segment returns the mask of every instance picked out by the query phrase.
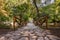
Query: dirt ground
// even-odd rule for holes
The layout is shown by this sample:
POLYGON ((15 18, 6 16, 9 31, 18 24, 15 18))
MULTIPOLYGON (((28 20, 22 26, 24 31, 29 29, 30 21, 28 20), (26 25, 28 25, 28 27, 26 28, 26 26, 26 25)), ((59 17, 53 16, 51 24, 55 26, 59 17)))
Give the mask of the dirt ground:
POLYGON ((1 29, 0 27, 0 37, 13 30, 10 29, 1 29))
POLYGON ((47 29, 50 30, 52 34, 57 36, 60 37, 60 28, 51 28, 47 29))

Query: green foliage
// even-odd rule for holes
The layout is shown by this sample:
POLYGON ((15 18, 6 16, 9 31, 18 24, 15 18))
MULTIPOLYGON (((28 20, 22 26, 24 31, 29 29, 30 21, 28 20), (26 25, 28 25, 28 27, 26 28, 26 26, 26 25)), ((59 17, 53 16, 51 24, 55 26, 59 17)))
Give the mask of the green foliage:
MULTIPOLYGON (((18 21, 22 20, 22 23, 24 21, 28 21, 29 17, 31 17, 35 19, 36 20, 37 20, 37 16, 36 7, 35 9, 34 5, 31 4, 30 0, 26 0, 29 1, 27 3, 23 3, 24 0, 18 1, 20 0, 6 0, 3 2, 3 6, 2 6, 0 5, 1 6, 0 9, 1 10, 5 10, 7 13, 8 17, 6 17, 6 16, 1 13, 3 12, 0 12, 0 21, 4 21, 2 22, 6 21, 10 21, 14 19, 12 18, 15 16, 19 17, 18 16, 22 19, 18 19, 20 20, 18 21), (1 7, 2 7, 2 8, 1 9, 1 7)), ((55 0, 56 2, 50 5, 43 7, 37 9, 39 9, 39 13, 42 13, 38 15, 41 17, 42 15, 43 17, 45 13, 47 16, 47 13, 49 17, 48 21, 50 22, 53 22, 53 20, 58 21, 60 21, 60 8, 58 9, 57 10, 58 10, 58 14, 56 16, 56 11, 57 6, 60 6, 60 0, 55 0), (44 13, 43 14, 43 12, 44 12, 44 13), (54 20, 54 18, 55 18, 55 19, 54 20)), ((37 3, 41 2, 39 1, 41 0, 36 0, 37 3)), ((0 4, 1 4, 1 3, 0 2, 0 4)), ((41 18, 39 18, 39 19, 40 19, 41 18)))
POLYGON ((8 21, 9 19, 9 18, 3 15, 2 14, 1 12, 0 17, 0 21, 8 21))
POLYGON ((27 6, 29 5, 25 3, 17 6, 13 6, 12 11, 14 14, 19 14, 17 15, 27 12, 29 6, 27 6))
POLYGON ((24 4, 19 5, 15 7, 15 5, 12 10, 14 16, 21 16, 24 20, 28 20, 28 14, 27 16, 28 11, 26 11, 30 9, 29 8, 28 4, 24 3, 24 4))
POLYGON ((23 19, 26 21, 28 21, 28 17, 29 19, 28 15, 24 14, 26 15, 23 15, 23 19))

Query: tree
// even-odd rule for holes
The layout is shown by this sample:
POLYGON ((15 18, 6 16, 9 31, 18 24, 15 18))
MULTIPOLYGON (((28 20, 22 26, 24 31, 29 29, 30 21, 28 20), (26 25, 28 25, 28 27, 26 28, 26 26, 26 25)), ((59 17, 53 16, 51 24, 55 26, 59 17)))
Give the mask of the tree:
POLYGON ((39 17, 39 10, 36 3, 36 0, 33 0, 33 2, 36 8, 37 12, 37 16, 39 17))

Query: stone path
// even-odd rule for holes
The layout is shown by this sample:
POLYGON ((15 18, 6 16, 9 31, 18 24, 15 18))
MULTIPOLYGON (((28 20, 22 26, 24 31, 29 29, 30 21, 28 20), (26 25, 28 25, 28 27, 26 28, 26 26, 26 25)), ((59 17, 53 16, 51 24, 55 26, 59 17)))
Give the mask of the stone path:
POLYGON ((28 23, 27 26, 20 28, 18 28, 18 30, 10 32, 5 35, 1 37, 0 36, 0 40, 60 40, 60 38, 58 38, 58 37, 51 34, 49 30, 45 30, 40 28, 36 26, 32 23, 28 23))

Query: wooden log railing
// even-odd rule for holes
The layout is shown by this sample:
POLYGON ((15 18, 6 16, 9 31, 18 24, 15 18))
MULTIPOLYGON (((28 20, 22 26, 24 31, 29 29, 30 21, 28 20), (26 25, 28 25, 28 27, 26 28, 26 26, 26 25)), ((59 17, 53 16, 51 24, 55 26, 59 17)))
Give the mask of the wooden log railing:
POLYGON ((46 23, 46 28, 48 28, 48 18, 49 17, 46 16, 42 17, 36 20, 34 18, 34 24, 40 26, 40 27, 44 24, 42 23, 46 23))

